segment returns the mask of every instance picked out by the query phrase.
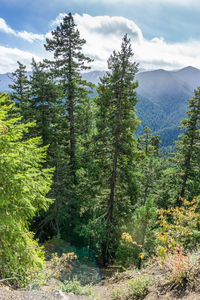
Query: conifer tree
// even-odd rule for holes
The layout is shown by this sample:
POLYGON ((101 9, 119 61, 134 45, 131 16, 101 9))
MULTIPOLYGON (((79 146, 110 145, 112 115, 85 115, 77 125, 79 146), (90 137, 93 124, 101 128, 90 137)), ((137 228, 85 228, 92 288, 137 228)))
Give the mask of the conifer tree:
POLYGON ((134 82, 134 77, 137 70, 137 64, 132 61, 133 57, 130 41, 125 34, 122 43, 120 52, 114 51, 108 61, 108 67, 109 71, 101 80, 97 90, 99 94, 96 100, 97 110, 97 134, 95 138, 96 142, 97 168, 99 171, 99 189, 100 193, 98 197, 101 201, 101 209, 99 219, 102 223, 101 225, 104 230, 102 244, 102 249, 105 264, 110 260, 120 234, 119 225, 124 223, 131 211, 131 207, 134 196, 134 185, 133 181, 134 163, 134 158, 136 151, 136 141, 133 135, 137 128, 138 122, 135 112, 135 105, 137 101, 135 90, 138 82, 134 82))
POLYGON ((18 111, 18 114, 22 117, 21 121, 24 122, 28 122, 30 119, 29 105, 30 95, 30 83, 27 75, 26 66, 21 63, 17 60, 18 66, 18 68, 11 74, 11 78, 13 82, 14 83, 8 86, 12 89, 11 97, 16 103, 16 114, 18 111))
POLYGON ((182 120, 182 124, 179 128, 183 130, 183 134, 179 135, 179 140, 176 145, 177 147, 177 152, 172 156, 174 157, 169 158, 168 167, 163 173, 163 175, 160 180, 158 198, 160 208, 167 208, 173 205, 182 205, 181 198, 185 198, 188 200, 192 201, 192 199, 200 194, 200 143, 199 145, 200 137, 200 88, 199 88, 193 92, 195 93, 193 98, 189 100, 189 104, 187 113, 188 117, 182 120))
MULTIPOLYGON (((47 145, 50 144, 50 149, 54 142, 56 129, 56 126, 58 126, 58 123, 62 123, 62 121, 64 114, 64 106, 62 102, 62 92, 58 84, 55 83, 51 75, 45 68, 44 63, 36 63, 34 59, 32 61, 32 75, 30 76, 31 92, 30 104, 31 116, 32 120, 36 121, 36 125, 32 131, 34 136, 41 136, 42 138, 43 145, 47 145)), ((48 150, 51 151, 51 149, 48 150)), ((55 149, 52 150, 55 151, 55 149)))
POLYGON ((36 125, 30 130, 30 134, 32 137, 41 136, 43 147, 48 145, 47 158, 45 165, 55 168, 52 187, 49 197, 53 198, 55 200, 48 212, 41 212, 40 217, 33 220, 32 223, 32 227, 37 233, 37 235, 42 241, 54 235, 59 235, 60 229, 59 222, 58 222, 60 215, 59 210, 63 211, 61 205, 63 192, 65 189, 65 185, 64 181, 67 161, 66 162, 64 148, 66 145, 66 139, 67 125, 64 106, 62 99, 63 93, 59 85, 53 77, 51 73, 46 70, 44 63, 36 63, 34 59, 32 61, 32 75, 30 76, 31 92, 30 105, 31 117, 33 121, 36 121, 36 125))
POLYGON ((162 172, 160 171, 164 168, 163 163, 163 158, 159 154, 159 149, 160 137, 156 135, 155 136, 151 134, 151 129, 146 126, 144 129, 144 133, 138 139, 138 148, 144 151, 144 155, 139 161, 137 166, 139 170, 138 183, 139 190, 138 195, 138 203, 144 205, 145 205, 148 197, 152 198, 155 193, 157 183, 160 178, 162 172))
POLYGON ((38 244, 33 238, 33 234, 29 230, 29 221, 34 216, 42 209, 47 209, 51 201, 46 195, 50 190, 52 170, 43 168, 46 154, 46 147, 40 147, 40 138, 23 140, 23 135, 33 124, 28 123, 26 124, 21 123, 17 118, 10 119, 9 112, 13 105, 8 106, 4 105, 5 101, 5 95, 0 95, 0 185, 1 189, 0 198, 0 270, 0 277, 7 278, 13 277, 17 278, 19 285, 25 285, 31 281, 36 273, 44 266, 44 254, 38 244))
POLYGON ((54 61, 46 61, 46 62, 50 68, 59 79, 59 80, 64 92, 64 97, 67 113, 67 117, 69 124, 69 147, 68 152, 70 161, 69 161, 71 177, 72 177, 72 184, 77 185, 77 168, 78 170, 76 154, 77 149, 76 140, 76 124, 78 121, 76 113, 76 109, 80 100, 88 93, 85 87, 87 83, 81 79, 80 72, 90 68, 85 64, 92 61, 91 59, 85 56, 81 50, 86 41, 80 38, 80 34, 76 27, 72 14, 70 13, 64 17, 62 22, 52 33, 52 38, 46 40, 46 44, 45 46, 46 50, 53 52, 54 56, 54 61))
POLYGON ((180 128, 184 130, 183 134, 179 136, 180 141, 177 145, 178 153, 175 158, 178 162, 181 172, 180 179, 181 177, 179 197, 183 198, 185 197, 191 200, 200 193, 200 88, 199 88, 193 92, 195 94, 193 98, 189 100, 189 104, 187 113, 188 117, 187 119, 183 119, 180 128))

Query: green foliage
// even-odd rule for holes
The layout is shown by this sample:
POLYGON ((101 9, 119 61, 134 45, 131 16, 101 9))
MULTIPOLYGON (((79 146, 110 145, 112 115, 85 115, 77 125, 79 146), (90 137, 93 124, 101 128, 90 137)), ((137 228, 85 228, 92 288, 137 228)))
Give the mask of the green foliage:
POLYGON ((195 198, 192 202, 182 199, 182 204, 180 207, 170 208, 167 210, 161 209, 158 211, 159 217, 158 224, 159 222, 159 230, 157 233, 157 238, 160 244, 158 251, 159 251, 165 259, 167 252, 173 250, 173 248, 179 244, 183 246, 186 249, 193 249, 197 247, 199 243, 200 233, 199 223, 200 219, 199 208, 199 202, 195 198))
MULTIPOLYGON (((47 209, 51 201, 46 196, 50 189, 52 173, 52 170, 42 168, 46 154, 46 149, 39 146, 40 142, 40 138, 31 139, 24 141, 23 134, 34 124, 27 124, 19 123, 20 119, 8 119, 8 113, 12 106, 8 106, 2 105, 0 108, 0 188, 0 243, 1 247, 0 254, 0 273, 1 277, 16 277, 19 285, 26 285, 33 277, 35 273, 44 266, 44 255, 36 241, 33 240, 33 234, 29 232, 28 227, 29 220, 38 213, 39 209, 47 209)), ((4 95, 1 100, 5 102, 4 95)))
POLYGON ((110 298, 113 300, 118 300, 122 299, 125 294, 125 292, 123 288, 118 287, 118 288, 113 289, 110 294, 110 298))
POLYGON ((94 294, 93 290, 92 289, 92 285, 88 285, 82 286, 80 282, 80 281, 77 280, 77 278, 75 278, 71 281, 64 281, 63 285, 62 286, 62 291, 68 293, 73 293, 77 295, 93 296, 94 294))
POLYGON ((181 198, 186 198, 191 201, 195 197, 199 195, 200 191, 199 186, 200 188, 200 154, 199 144, 200 136, 200 87, 195 92, 195 94, 193 98, 189 100, 188 110, 187 112, 188 118, 182 119, 182 124, 179 129, 183 130, 183 134, 179 135, 179 140, 176 145, 177 151, 169 161, 169 167, 164 171, 159 187, 160 191, 158 196, 159 200, 159 206, 167 208, 170 205, 182 205, 181 198))
POLYGON ((86 41, 80 37, 80 33, 76 27, 71 13, 64 17, 61 23, 56 29, 52 31, 52 38, 46 40, 45 47, 47 51, 53 52, 54 60, 45 60, 45 64, 58 83, 63 95, 62 100, 64 108, 64 121, 56 133, 56 139, 60 139, 54 149, 58 153, 55 157, 56 171, 55 182, 56 180, 55 195, 56 200, 50 214, 53 218, 54 228, 53 233, 67 240, 69 240, 74 244, 80 244, 80 229, 81 207, 87 197, 87 192, 88 178, 87 180, 89 152, 85 153, 88 149, 90 141, 91 120, 91 100, 88 96, 92 84, 88 83, 82 79, 80 72, 90 68, 86 64, 93 61, 82 53, 82 48, 86 41), (59 145, 61 140, 61 148, 59 145))
POLYGON ((134 82, 134 77, 137 70, 137 64, 131 60, 134 60, 129 38, 125 35, 122 42, 121 50, 118 52, 113 52, 108 61, 108 65, 109 71, 101 80, 97 90, 99 94, 95 99, 96 109, 96 123, 97 129, 94 138, 95 147, 93 156, 95 172, 93 172, 96 184, 95 204, 92 211, 93 218, 90 222, 92 230, 95 230, 94 235, 98 238, 101 245, 104 262, 108 262, 116 248, 120 239, 121 231, 121 227, 130 215, 134 198, 134 181, 133 177, 134 169, 134 158, 137 154, 136 141, 133 135, 139 123, 135 114, 136 94, 135 90, 138 82, 134 82))
POLYGON ((110 294, 110 298, 113 300, 128 299, 142 299, 147 295, 148 291, 148 287, 151 282, 149 276, 145 275, 140 275, 142 276, 137 276, 137 277, 131 280, 128 280, 126 281, 124 286, 122 287, 118 287, 112 290, 110 294))
POLYGON ((131 280, 127 283, 128 293, 128 297, 133 297, 137 299, 143 297, 148 293, 148 288, 147 290, 149 283, 150 285, 150 278, 147 276, 141 276, 139 277, 134 278, 136 279, 131 280))
POLYGON ((129 229, 130 234, 126 232, 123 233, 122 238, 116 253, 116 258, 117 262, 122 264, 125 266, 129 266, 130 264, 134 264, 140 268, 142 261, 148 259, 150 255, 154 252, 155 246, 155 236, 154 229, 156 222, 156 208, 154 204, 153 200, 147 199, 146 203, 135 211, 133 216, 132 221, 126 228, 129 229))
POLYGON ((29 108, 30 102, 29 104, 30 96, 30 82, 27 75, 26 66, 21 63, 17 60, 18 66, 18 68, 11 75, 12 80, 12 84, 8 86, 12 89, 11 98, 12 100, 16 101, 16 105, 14 108, 14 113, 12 110, 11 113, 16 115, 16 113, 18 117, 21 117, 21 122, 26 122, 30 121, 31 116, 29 108))
MULTIPOLYGON (((171 158, 163 158, 159 151, 160 136, 151 134, 151 130, 145 125, 143 134, 137 139, 133 136, 139 124, 136 114, 135 106, 137 102, 136 91, 138 83, 134 81, 138 65, 133 60, 133 54, 130 41, 126 34, 123 38, 120 51, 114 51, 108 60, 108 71, 100 80, 97 90, 98 94, 93 98, 88 96, 94 86, 82 79, 81 72, 88 69, 87 63, 93 61, 81 52, 86 41, 80 38, 80 34, 76 27, 72 14, 68 14, 52 33, 51 38, 46 40, 45 49, 53 53, 53 59, 38 63, 32 61, 32 76, 28 76, 24 65, 18 62, 18 68, 12 75, 12 99, 16 101, 16 106, 6 97, 1 95, 0 126, 0 239, 1 246, 0 257, 1 276, 16 277, 20 285, 25 285, 33 279, 33 273, 44 267, 44 256, 42 250, 29 231, 29 222, 41 241, 51 238, 51 243, 64 249, 66 240, 68 246, 91 247, 97 256, 102 258, 104 264, 115 261, 125 266, 135 264, 140 268, 142 264, 153 252, 158 241, 158 255, 165 260, 168 256, 174 262, 175 253, 171 253, 179 243, 189 250, 197 246, 200 235, 199 230, 199 204, 192 199, 200 193, 199 145, 200 87, 196 90, 193 98, 189 100, 188 118, 182 120, 183 134, 178 138, 177 151, 171 158), (156 215, 156 207, 161 207, 157 231, 157 240, 155 239, 156 215), (51 192, 50 189, 52 171, 47 168, 55 168, 51 192), (190 202, 182 201, 185 196, 190 202), (173 208, 177 203, 180 207, 173 208), (64 245, 58 244, 64 240, 64 245)), ((158 105, 151 107, 153 119, 151 123, 155 132, 155 122, 160 109, 158 105)), ((65 281, 66 288, 81 289, 76 278, 73 282, 65 281)), ((173 122, 168 129, 160 132, 168 140, 168 130, 176 135, 173 122)), ((81 273, 83 269, 89 267, 80 262, 81 273)), ((115 291, 114 298, 120 297, 120 291, 115 291)), ((53 261, 59 265, 60 260, 55 256, 53 261)), ((176 255, 184 258, 180 250, 176 255)), ((142 291, 137 294, 131 297, 139 297, 142 291)))
POLYGON ((178 154, 175 159, 178 160, 179 167, 181 171, 180 172, 181 183, 180 186, 180 193, 178 196, 182 197, 186 197, 188 199, 192 200, 194 197, 199 195, 200 191, 200 146, 199 142, 200 138, 200 88, 194 91, 195 95, 192 99, 189 100, 189 104, 187 113, 189 118, 182 120, 181 128, 185 132, 179 137, 180 141, 177 145, 178 150, 178 154))

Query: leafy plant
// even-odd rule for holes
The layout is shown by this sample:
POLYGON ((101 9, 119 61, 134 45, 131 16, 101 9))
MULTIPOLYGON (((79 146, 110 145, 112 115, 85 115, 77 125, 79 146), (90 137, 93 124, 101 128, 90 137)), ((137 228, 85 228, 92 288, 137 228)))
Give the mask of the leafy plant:
POLYGON ((23 136, 33 124, 19 124, 20 118, 10 119, 8 115, 14 104, 9 106, 5 105, 7 96, 0 94, 0 188, 0 277, 5 278, 15 278, 14 284, 20 286, 26 286, 34 277, 39 271, 45 267, 44 261, 45 261, 43 249, 38 244, 33 235, 29 230, 28 221, 42 209, 47 209, 51 201, 46 196, 50 189, 52 173, 52 169, 44 169, 43 164, 45 160, 46 152, 46 147, 40 147, 40 138, 31 139, 24 141, 23 136))
POLYGON ((131 235, 125 231, 122 235, 122 240, 118 248, 117 254, 117 258, 120 263, 126 266, 134 263, 139 268, 141 267, 142 261, 147 259, 152 253, 154 249, 155 245, 155 237, 153 227, 156 222, 156 208, 154 203, 152 199, 147 198, 146 203, 135 210, 130 227, 131 235))
POLYGON ((157 251, 157 255, 161 257, 165 260, 169 252, 175 249, 179 244, 187 249, 194 249, 198 245, 200 234, 199 224, 200 218, 199 210, 198 209, 199 205, 197 199, 193 199, 191 202, 181 198, 182 206, 168 209, 166 210, 162 209, 158 210, 159 217, 158 223, 160 226, 159 230, 157 233, 157 238, 159 245, 157 251))
POLYGON ((88 285, 82 286, 79 280, 78 281, 76 277, 74 277, 74 279, 70 281, 66 280, 62 286, 62 291, 68 293, 72 292, 73 293, 77 295, 83 295, 90 296, 94 295, 94 293, 92 289, 92 285, 88 285))
POLYGON ((167 257, 165 261, 165 266, 169 268, 170 272, 169 278, 171 283, 172 282, 183 284, 184 280, 189 278, 189 273, 191 268, 190 255, 191 254, 185 254, 184 251, 183 247, 179 246, 180 247, 175 247, 175 248, 167 257))
POLYGON ((121 288, 116 288, 112 290, 110 294, 110 298, 113 300, 118 300, 122 299, 122 298, 125 294, 124 290, 121 288))
POLYGON ((150 285, 150 278, 147 276, 141 276, 139 277, 134 278, 136 279, 131 280, 127 283, 128 295, 128 297, 134 297, 138 298, 143 297, 148 293, 148 288, 147 290, 149 283, 150 285))

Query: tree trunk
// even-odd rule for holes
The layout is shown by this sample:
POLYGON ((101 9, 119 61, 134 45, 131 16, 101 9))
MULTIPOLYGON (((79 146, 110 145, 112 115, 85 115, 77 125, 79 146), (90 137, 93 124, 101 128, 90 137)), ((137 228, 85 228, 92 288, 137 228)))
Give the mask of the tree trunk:
POLYGON ((76 169, 76 164, 75 149, 76 145, 75 139, 74 120, 74 95, 75 94, 73 81, 72 72, 72 62, 71 45, 69 45, 69 50, 70 48, 69 55, 68 66, 69 70, 68 79, 67 77, 68 83, 68 88, 67 92, 68 96, 68 109, 70 128, 70 154, 69 152, 70 158, 70 163, 69 161, 71 171, 71 175, 73 179, 73 184, 76 185, 77 185, 76 169))
MULTIPOLYGON (((194 140, 196 128, 196 123, 197 119, 196 119, 193 125, 192 133, 189 147, 186 158, 185 157, 184 170, 185 170, 182 181, 182 186, 181 190, 180 197, 181 198, 184 198, 185 194, 187 181, 189 173, 189 171, 191 167, 191 159, 192 151, 194 143, 194 140)), ((179 200, 180 203, 180 198, 179 200)))

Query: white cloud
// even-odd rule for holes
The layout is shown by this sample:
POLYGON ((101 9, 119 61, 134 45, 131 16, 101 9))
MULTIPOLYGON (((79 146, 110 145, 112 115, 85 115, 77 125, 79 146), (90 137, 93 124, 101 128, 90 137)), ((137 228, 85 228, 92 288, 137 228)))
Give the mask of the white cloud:
POLYGON ((18 61, 28 66, 28 70, 30 70, 30 64, 33 56, 37 62, 42 60, 42 58, 36 55, 29 52, 23 51, 16 48, 10 48, 2 46, 0 46, 0 54, 1 52, 0 61, 0 73, 3 73, 12 72, 18 67, 17 62, 18 61))
MULTIPOLYGON (((150 40, 145 39, 139 27, 131 20, 121 17, 98 16, 94 17, 86 14, 80 15, 75 13, 74 18, 75 22, 78 26, 81 36, 86 39, 87 42, 83 49, 88 56, 95 58, 95 62, 93 64, 93 69, 105 69, 107 65, 106 62, 112 51, 120 49, 122 36, 127 33, 130 38, 131 38, 133 50, 135 54, 135 58, 140 64, 141 68, 153 69, 157 68, 174 69, 184 67, 190 65, 195 66, 200 68, 200 41, 188 41, 184 43, 167 43, 164 38, 156 37, 154 39, 150 40)), ((61 15, 56 19, 60 23, 62 15, 61 15)))
POLYGON ((10 27, 9 27, 3 18, 0 18, 0 31, 6 33, 7 34, 11 34, 15 35, 15 31, 10 27))
POLYGON ((148 69, 154 69, 161 68, 170 70, 177 69, 188 66, 192 66, 200 68, 200 41, 189 41, 185 43, 168 43, 162 38, 155 38, 150 41, 144 39, 141 45, 136 44, 132 46, 135 51, 137 61, 139 61, 142 67, 148 69))
MULTIPOLYGON (((98 16, 94 17, 87 14, 80 15, 75 13, 74 18, 75 24, 77 24, 81 37, 87 41, 83 48, 85 54, 94 59, 93 68, 105 70, 107 67, 107 60, 109 56, 115 49, 119 49, 121 44, 121 39, 126 32, 130 38, 135 41, 139 44, 143 41, 143 37, 142 32, 138 26, 132 21, 123 17, 98 16)), ((66 14, 61 13, 55 20, 51 22, 51 26, 54 27, 60 24, 63 18, 66 14)))
POLYGON ((13 35, 17 37, 21 38, 31 43, 32 43, 36 40, 43 41, 45 37, 45 35, 41 34, 35 34, 31 32, 23 31, 16 31, 9 26, 7 25, 6 21, 2 18, 0 18, 0 31, 5 33, 8 34, 13 35))
POLYGON ((44 41, 45 37, 45 35, 41 34, 35 34, 30 32, 24 31, 20 32, 17 32, 17 36, 32 43, 35 40, 44 41))
MULTIPOLYGON (((189 65, 200 68, 200 40, 196 41, 189 41, 181 43, 169 43, 160 37, 156 37, 151 40, 145 39, 140 28, 131 20, 121 17, 99 16, 94 17, 87 14, 80 15, 75 13, 74 17, 75 23, 80 32, 82 38, 85 38, 87 42, 83 48, 84 53, 95 60, 92 64, 92 69, 103 70, 107 69, 107 60, 113 51, 114 50, 120 50, 121 41, 123 36, 126 32, 131 39, 133 51, 135 54, 135 60, 140 63, 140 68, 151 69, 161 68, 170 70, 181 68, 189 65)), ((0 73, 16 70, 16 61, 19 60, 26 64, 30 64, 33 54, 13 48, 0 47, 0 73)), ((49 32, 44 35, 31 33, 24 31, 17 32, 10 28, 3 19, 0 19, 0 30, 8 34, 12 34, 30 42, 35 43, 33 45, 42 58, 51 54, 49 52, 43 53, 42 43, 35 44, 36 40, 42 41, 46 37, 51 38, 51 33, 49 32)), ((60 24, 65 14, 59 14, 55 21, 51 21, 51 29, 60 24)))

